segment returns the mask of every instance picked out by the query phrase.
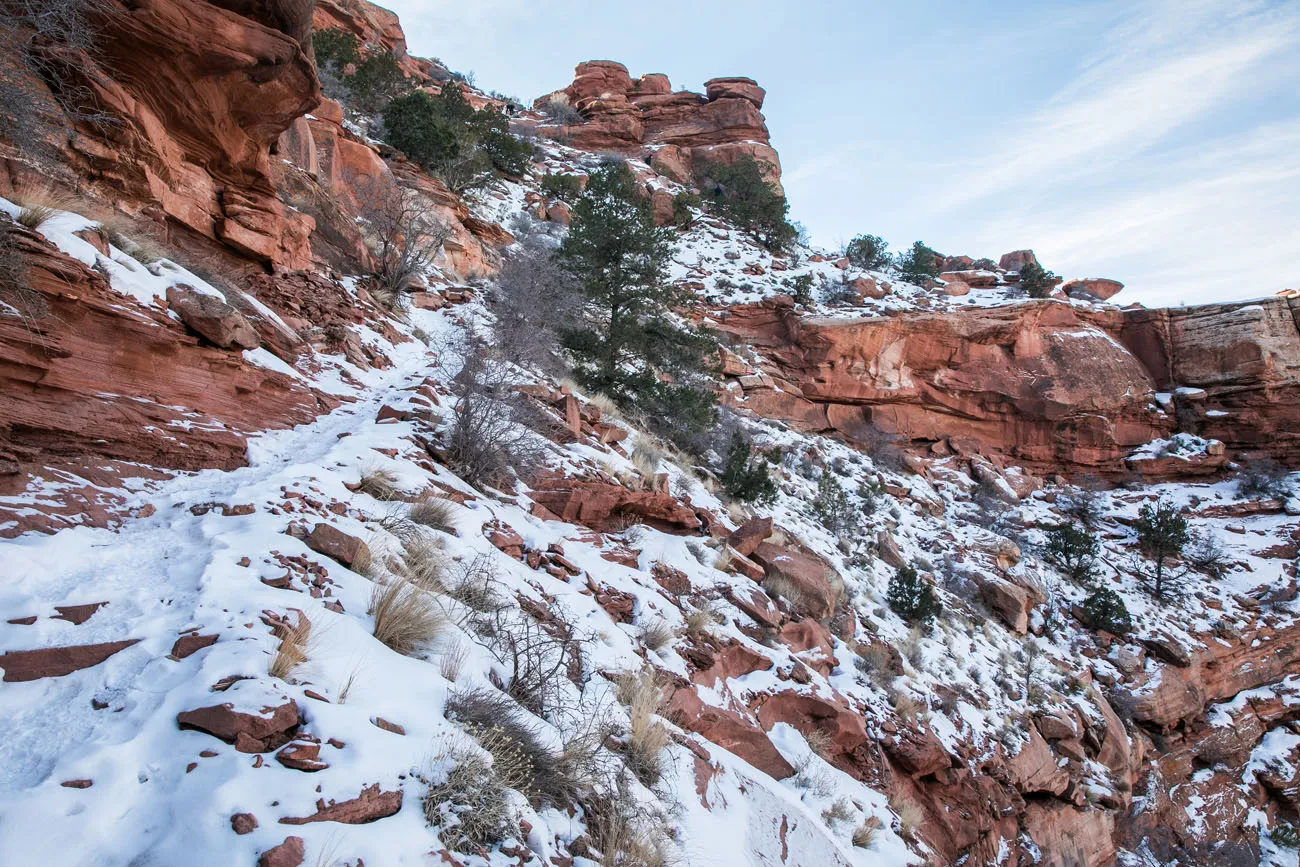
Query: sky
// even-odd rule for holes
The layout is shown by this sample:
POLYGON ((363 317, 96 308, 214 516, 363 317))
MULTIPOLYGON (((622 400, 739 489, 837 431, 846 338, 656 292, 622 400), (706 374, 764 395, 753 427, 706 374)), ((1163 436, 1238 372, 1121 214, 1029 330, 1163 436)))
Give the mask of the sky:
POLYGON ((1044 266, 1066 277, 1111 277, 1127 284, 1116 300, 1157 306, 1256 297, 1300 286, 1300 0, 908 0, 904 2, 789 0, 623 2, 619 0, 380 0, 400 15, 412 54, 439 58, 454 70, 474 73, 478 86, 528 100, 569 84, 576 64, 587 59, 618 59, 635 75, 662 71, 677 86, 698 90, 711 77, 741 75, 753 78, 768 90, 764 113, 781 162, 792 214, 821 246, 837 247, 862 232, 880 235, 896 250, 918 239, 946 254, 996 257, 1012 249, 1033 248, 1044 266))

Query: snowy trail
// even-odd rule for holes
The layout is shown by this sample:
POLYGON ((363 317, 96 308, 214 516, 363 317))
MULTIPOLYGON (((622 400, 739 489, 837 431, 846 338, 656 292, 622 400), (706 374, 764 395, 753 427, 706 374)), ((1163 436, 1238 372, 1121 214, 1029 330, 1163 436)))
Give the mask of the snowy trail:
MULTIPOLYGON (((306 553, 302 543, 282 532, 295 515, 270 511, 285 504, 283 489, 303 491, 320 500, 348 500, 343 480, 353 480, 375 444, 393 447, 410 426, 404 423, 375 425, 375 412, 421 382, 431 365, 427 354, 402 347, 397 366, 365 375, 370 381, 353 402, 298 428, 264 433, 249 440, 249 466, 226 472, 214 470, 169 479, 128 496, 130 506, 153 505, 153 515, 128 520, 116 530, 72 527, 51 536, 30 535, 0 543, 0 621, 37 616, 34 625, 0 622, 0 651, 16 651, 136 639, 140 642, 94 666, 63 676, 0 686, 0 714, 7 736, 0 740, 0 849, 43 855, 58 863, 118 863, 109 853, 121 831, 99 811, 93 828, 76 819, 86 798, 120 797, 120 815, 140 816, 142 806, 155 819, 165 816, 171 790, 185 773, 166 752, 177 737, 175 712, 213 702, 208 686, 219 677, 234 673, 232 651, 223 648, 228 634, 274 647, 257 615, 263 608, 285 610, 285 594, 259 582, 284 570, 256 562, 271 552, 306 553), (178 635, 189 630, 220 634, 221 642, 206 652, 176 662, 167 657, 178 635), (107 602, 80 625, 54 618, 56 606, 107 602), (254 504, 252 515, 225 517, 215 510, 196 516, 188 507, 202 503, 254 504), (94 787, 80 791, 59 785, 72 779, 93 779, 94 787), (71 847, 53 829, 74 835, 88 845, 71 847), (227 667, 210 676, 213 656, 224 659, 227 667), (238 565, 243 556, 253 559, 251 569, 238 565), (100 853, 92 860, 78 860, 91 850, 100 853)), ((321 602, 296 593, 292 604, 323 620, 321 602)), ((347 598, 348 619, 365 612, 365 602, 347 598)), ((166 837, 166 819, 136 830, 166 837)), ((138 842, 118 841, 125 861, 141 848, 138 842)), ((265 678, 265 670, 241 672, 265 678)))

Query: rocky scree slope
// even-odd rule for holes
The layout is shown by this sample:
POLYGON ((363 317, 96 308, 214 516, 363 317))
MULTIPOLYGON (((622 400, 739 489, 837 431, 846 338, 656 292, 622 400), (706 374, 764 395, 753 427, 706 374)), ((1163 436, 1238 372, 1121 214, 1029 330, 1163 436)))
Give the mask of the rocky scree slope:
MULTIPOLYGON (((1174 311, 1121 311, 1083 296, 1024 302, 1014 287, 1023 252, 988 268, 952 256, 942 281, 922 287, 807 249, 776 258, 723 221, 702 214, 681 238, 673 277, 698 291, 696 316, 738 339, 724 355, 724 395, 755 445, 772 453, 779 493, 768 507, 723 503, 709 474, 571 388, 524 370, 509 372, 543 419, 520 431, 542 450, 545 466, 503 491, 470 484, 443 465, 465 334, 492 334, 482 290, 519 212, 562 226, 566 213, 535 187, 542 172, 589 172, 601 159, 580 136, 618 134, 648 194, 664 203, 688 180, 653 164, 664 149, 762 145, 752 115, 762 93, 733 79, 686 99, 604 62, 580 67, 571 95, 585 122, 539 149, 532 174, 468 203, 359 131, 305 79, 292 117, 243 118, 256 102, 203 101, 223 135, 246 124, 251 175, 214 174, 195 130, 168 89, 140 96, 151 135, 185 147, 114 151, 121 172, 190 177, 194 201, 177 204, 174 185, 88 184, 83 201, 16 235, 40 308, 4 309, 5 533, 42 528, 3 544, 3 654, 5 848, 50 863, 696 863, 874 864, 1295 863, 1282 832, 1296 816, 1296 503, 1239 498, 1224 465, 1294 431, 1295 321, 1290 299, 1174 311), (534 780, 497 776, 496 795, 447 789, 460 766, 505 770, 510 756, 468 712, 467 695, 501 695, 519 676, 501 635, 532 634, 563 669, 542 705, 490 705, 535 733, 546 756, 581 742, 582 719, 608 722, 608 736, 588 751, 574 801, 541 795, 534 780), (367 255, 353 220, 357 175, 390 178, 429 200, 454 232, 403 319, 333 268, 364 273, 367 255), (1127 461, 1154 478, 1205 478, 1108 490, 1096 502, 1100 570, 1133 617, 1123 636, 1085 627, 1087 593, 1043 557, 1047 534, 1083 495, 1052 475, 1127 461), (1155 601, 1146 590, 1133 527, 1140 506, 1161 497, 1180 504, 1225 553, 1180 599, 1155 601), (930 629, 912 629, 887 604, 890 577, 914 565, 947 612, 930 629), (386 599, 429 609, 434 627, 409 644, 378 638, 386 599), (505 828, 490 846, 465 842, 465 804, 502 805, 505 828), (807 273, 822 299, 798 308, 785 280, 807 273), (126 238, 88 210, 107 204, 135 219, 126 238), (842 491, 846 522, 826 507, 829 479, 842 491), (1080 369, 1126 384, 1097 394, 1080 369), (506 630, 484 622, 482 585, 506 630), (153 238, 168 256, 152 257, 130 235, 153 238), (873 429, 914 448, 898 456, 873 429)), ((208 62, 185 21, 220 21, 204 35, 237 58, 274 45, 254 83, 305 68, 305 18, 289 26, 266 9, 188 2, 134 7, 123 47, 146 27, 184 63, 208 62)), ((396 19, 371 6, 318 4, 314 16, 399 53, 408 73, 429 75, 435 65, 406 57, 396 19)), ((5 168, 15 180, 41 170, 15 151, 5 168)))

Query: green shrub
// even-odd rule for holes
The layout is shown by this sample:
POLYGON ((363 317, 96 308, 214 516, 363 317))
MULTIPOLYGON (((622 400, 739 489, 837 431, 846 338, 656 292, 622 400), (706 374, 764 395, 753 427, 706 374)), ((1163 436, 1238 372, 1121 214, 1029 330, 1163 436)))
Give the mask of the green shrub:
POLYGON ((1030 296, 1036 298, 1047 298, 1060 280, 1057 275, 1031 260, 1021 267, 1019 274, 1019 287, 1030 296))
POLYGON ((921 283, 930 278, 935 278, 939 274, 937 255, 933 250, 920 241, 916 241, 907 252, 899 256, 895 262, 901 276, 913 283, 921 283))
POLYGON ((345 85, 356 106, 365 111, 376 111, 394 99, 410 91, 411 84, 402 71, 394 54, 381 50, 369 55, 357 65, 354 74, 345 78, 345 85))
POLYGON ((582 190, 579 176, 570 174, 549 173, 541 178, 540 187, 543 194, 550 198, 568 202, 575 201, 581 194, 582 190))
POLYGON ((891 258, 887 251, 887 243, 877 236, 868 234, 856 236, 846 247, 845 254, 852 265, 864 270, 881 270, 890 264, 891 258))
POLYGON ((908 563, 897 569, 889 584, 887 592, 887 602, 892 610, 909 623, 927 623, 941 612, 942 606, 929 583, 922 579, 915 568, 908 563))
POLYGON ((673 224, 680 229, 689 229, 694 223, 694 211, 702 207, 701 197, 693 191, 683 191, 676 194, 673 199, 673 224))
POLYGON ((436 97, 420 90, 392 99, 383 109, 386 140, 413 161, 427 168, 457 193, 483 186, 492 179, 494 170, 517 177, 526 172, 533 152, 531 143, 517 139, 508 132, 508 122, 502 113, 490 107, 477 110, 466 99, 459 85, 448 83, 436 97))
POLYGON ((785 251, 796 238, 799 231, 787 220, 788 201, 768 180, 773 168, 765 163, 760 163, 751 156, 744 156, 729 164, 713 162, 704 165, 697 171, 697 181, 705 199, 722 214, 748 233, 767 249, 776 252, 785 251))
POLYGON ((765 467, 765 461, 753 459, 750 442, 738 430, 732 436, 721 481, 725 491, 734 499, 769 504, 775 501, 777 493, 777 486, 765 467))
POLYGON ((796 303, 807 306, 813 303, 812 289, 813 279, 812 274, 801 274, 787 280, 786 285, 790 288, 792 296, 796 303))
POLYGON ((817 494, 813 501, 813 510, 825 528, 835 534, 842 534, 851 528, 855 515, 848 496, 839 482, 830 472, 826 470, 819 479, 817 494))
POLYGON ((1071 524, 1061 524, 1048 530, 1043 552, 1045 559, 1076 582, 1087 582, 1094 576, 1097 566, 1097 558, 1100 548, 1097 538, 1084 528, 1071 524))
POLYGON ((1103 630, 1116 635, 1125 635, 1132 627, 1131 617, 1121 597, 1112 590, 1102 587, 1093 591, 1082 604, 1080 611, 1082 623, 1095 630, 1103 630))
POLYGON ((331 66, 341 69, 358 61, 359 44, 355 35, 339 29, 316 30, 312 35, 312 42, 317 65, 322 68, 331 66))

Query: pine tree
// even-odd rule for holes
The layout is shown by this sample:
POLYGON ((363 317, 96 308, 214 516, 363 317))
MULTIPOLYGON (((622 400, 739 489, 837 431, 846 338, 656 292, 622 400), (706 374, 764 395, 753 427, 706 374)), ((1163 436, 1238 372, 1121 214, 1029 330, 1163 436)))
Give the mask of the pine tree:
POLYGON ((1170 502, 1161 499, 1154 506, 1148 502, 1141 507, 1136 526, 1141 551, 1151 562, 1150 582, 1152 591, 1157 598, 1163 599, 1167 592, 1174 590, 1179 576, 1174 574, 1172 568, 1189 539, 1188 523, 1180 508, 1170 502))
POLYGON ((1131 617, 1121 597, 1110 589, 1102 587, 1093 591, 1081 605, 1081 620, 1089 628, 1106 631, 1116 635, 1123 635, 1131 629, 1131 617))
POLYGON ((845 255, 854 266, 866 270, 878 270, 887 266, 890 262, 890 256, 887 251, 888 244, 878 236, 867 234, 854 237, 845 248, 845 255))
POLYGON ((727 217, 749 233, 762 245, 774 252, 784 251, 797 237, 799 230, 788 221, 788 201, 769 179, 771 167, 756 160, 751 156, 744 156, 730 163, 713 162, 702 166, 697 172, 697 180, 704 198, 727 217))
POLYGON ((915 568, 908 563, 899 567, 890 581, 887 593, 887 600, 891 609, 909 623, 926 623, 933 619, 941 610, 941 605, 930 585, 922 579, 915 568))
POLYGON ((916 241, 907 252, 898 257, 895 263, 901 276, 913 283, 919 283, 929 278, 936 277, 939 272, 936 252, 920 241, 916 241))
POLYGON ((1062 524, 1047 530, 1047 540, 1043 549, 1045 559, 1077 582, 1086 583, 1093 577, 1100 547, 1096 537, 1083 528, 1070 524, 1062 524))
POLYGON ((1021 267, 1019 274, 1019 287, 1033 298, 1047 298, 1060 280, 1052 271, 1045 269, 1035 261, 1031 260, 1021 267))
POLYGON ((818 482, 818 491, 813 503, 813 509, 824 527, 833 533, 840 534, 848 530, 853 521, 853 510, 847 494, 839 483, 830 472, 824 472, 818 482))
POLYGON ((640 193, 632 173, 624 162, 606 164, 590 175, 585 191, 572 208, 572 225, 558 252, 558 262, 578 280, 585 299, 585 321, 566 331, 564 342, 577 359, 576 371, 584 385, 639 407, 671 437, 701 430, 712 420, 714 396, 690 382, 704 366, 704 355, 712 345, 707 336, 677 326, 668 315, 671 307, 688 299, 685 292, 665 284, 667 266, 672 254, 674 229, 656 226, 650 204, 640 193))
POLYGON ((769 504, 776 499, 777 487, 775 482, 768 473, 762 460, 754 460, 750 443, 738 430, 732 436, 724 469, 721 479, 723 487, 729 496, 739 500, 756 502, 762 504, 769 504))

